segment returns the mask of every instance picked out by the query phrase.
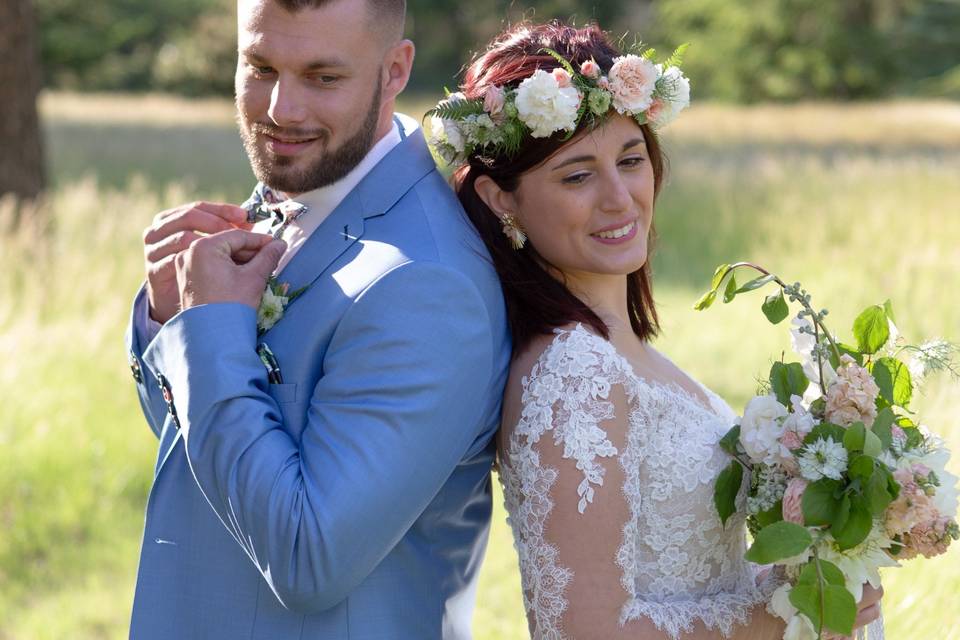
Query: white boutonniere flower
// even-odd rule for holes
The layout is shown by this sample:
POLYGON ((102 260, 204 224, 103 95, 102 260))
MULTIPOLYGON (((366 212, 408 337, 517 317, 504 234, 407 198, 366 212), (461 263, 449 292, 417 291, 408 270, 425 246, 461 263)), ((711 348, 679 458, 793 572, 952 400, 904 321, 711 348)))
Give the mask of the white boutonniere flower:
POLYGON ((258 334, 262 334, 271 329, 275 324, 281 320, 288 305, 306 289, 306 287, 289 294, 289 283, 281 283, 273 277, 268 280, 257 311, 257 324, 258 334))

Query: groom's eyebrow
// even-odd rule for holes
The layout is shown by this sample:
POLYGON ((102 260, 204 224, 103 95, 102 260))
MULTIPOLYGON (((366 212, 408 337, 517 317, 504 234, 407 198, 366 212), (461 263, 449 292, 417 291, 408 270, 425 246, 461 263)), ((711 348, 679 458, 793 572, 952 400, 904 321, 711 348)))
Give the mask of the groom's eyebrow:
MULTIPOLYGON (((313 71, 321 69, 339 68, 347 66, 345 61, 339 58, 334 57, 332 58, 314 60, 308 63, 304 68, 305 71, 313 71)), ((247 51, 242 52, 243 56, 252 62, 259 64, 269 64, 269 60, 258 54, 253 51, 247 51)))
MULTIPOLYGON (((581 156, 577 156, 566 160, 553 167, 554 171, 569 165, 581 162, 587 162, 595 160, 595 156, 589 155, 583 155, 581 156)), ((636 138, 629 141, 623 145, 622 151, 626 151, 645 142, 643 138, 636 138)))

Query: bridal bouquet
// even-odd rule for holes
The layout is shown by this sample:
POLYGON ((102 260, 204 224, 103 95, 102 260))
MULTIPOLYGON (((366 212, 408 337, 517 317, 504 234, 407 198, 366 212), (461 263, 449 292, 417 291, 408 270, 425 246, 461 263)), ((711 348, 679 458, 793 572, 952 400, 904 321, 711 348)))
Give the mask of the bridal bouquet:
POLYGON ((916 387, 931 371, 947 370, 957 376, 956 346, 941 339, 911 346, 898 334, 890 301, 865 309, 853 323, 853 342, 843 343, 825 327, 826 310, 816 311, 811 305, 811 296, 797 283, 790 285, 750 262, 718 267, 710 289, 694 307, 706 310, 722 293, 724 302, 772 283, 780 290, 766 298, 761 309, 774 325, 790 316, 790 302, 802 307, 792 322, 792 343, 800 362, 774 362, 763 391, 749 401, 740 420, 721 441, 721 445, 734 459, 716 481, 714 500, 723 523, 737 510, 736 499, 745 475, 749 480, 746 503, 747 523, 754 540, 745 557, 755 563, 783 566, 789 582, 774 592, 769 609, 787 622, 785 640, 822 638, 827 631, 850 635, 865 581, 879 587, 879 567, 897 566, 899 560, 940 555, 960 534, 957 522, 956 478, 945 469, 950 454, 941 439, 916 422, 909 406, 916 387), (741 269, 752 269, 761 275, 740 286, 734 273, 741 269))

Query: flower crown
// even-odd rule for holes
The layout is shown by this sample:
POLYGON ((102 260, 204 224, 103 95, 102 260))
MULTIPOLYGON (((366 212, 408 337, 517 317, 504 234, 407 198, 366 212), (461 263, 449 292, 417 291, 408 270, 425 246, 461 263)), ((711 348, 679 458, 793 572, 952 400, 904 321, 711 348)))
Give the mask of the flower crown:
POLYGON ((431 145, 445 162, 452 165, 463 163, 473 154, 512 156, 518 151, 526 133, 535 138, 545 138, 563 130, 571 137, 585 117, 595 120, 605 117, 612 107, 619 113, 632 116, 638 123, 660 128, 672 121, 690 102, 690 83, 678 67, 687 45, 682 45, 666 60, 659 64, 654 63, 655 50, 636 45, 634 52, 615 58, 607 75, 593 59, 583 62, 578 73, 569 61, 552 49, 542 49, 562 65, 550 71, 538 69, 515 88, 489 86, 482 98, 469 99, 462 93, 450 94, 425 115, 431 118, 429 138, 431 145))

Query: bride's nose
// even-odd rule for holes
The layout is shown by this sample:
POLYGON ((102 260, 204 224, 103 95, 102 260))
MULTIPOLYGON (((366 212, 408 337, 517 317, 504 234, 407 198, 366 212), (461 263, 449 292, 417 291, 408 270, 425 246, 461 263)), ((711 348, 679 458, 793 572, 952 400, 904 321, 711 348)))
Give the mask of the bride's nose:
POLYGON ((605 177, 600 192, 600 198, 599 207, 601 211, 612 213, 621 213, 630 209, 633 203, 633 198, 626 180, 618 171, 614 171, 605 177))

